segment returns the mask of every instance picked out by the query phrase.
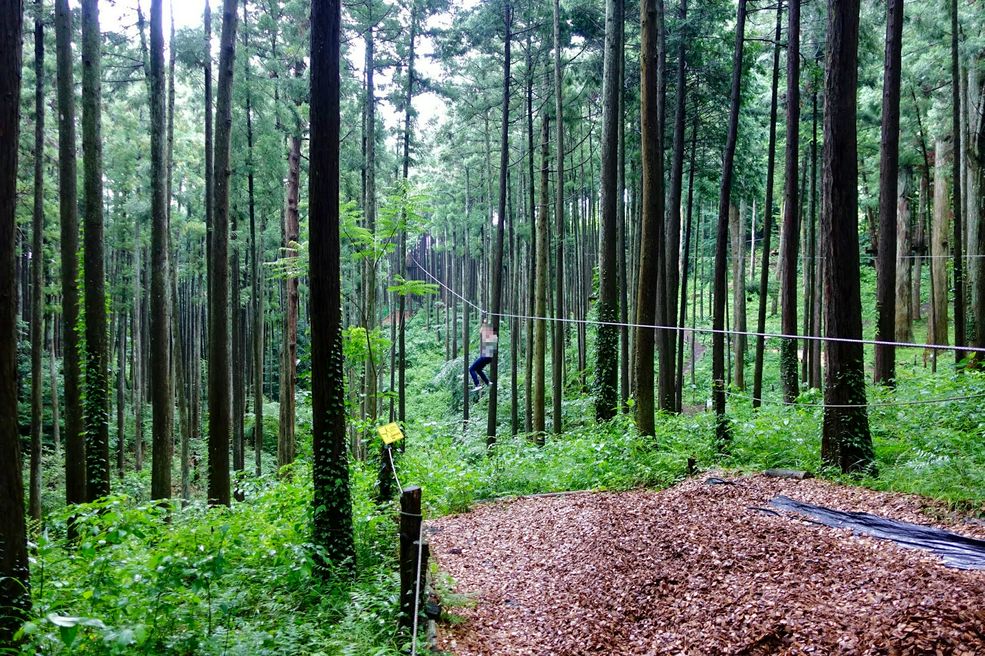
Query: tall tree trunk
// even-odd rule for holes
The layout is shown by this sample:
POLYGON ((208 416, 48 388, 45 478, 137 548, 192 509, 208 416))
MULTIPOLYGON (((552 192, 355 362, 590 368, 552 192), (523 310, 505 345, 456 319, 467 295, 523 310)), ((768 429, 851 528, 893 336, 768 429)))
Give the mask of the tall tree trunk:
MULTIPOLYGON (((309 181, 310 271, 310 302, 312 369, 314 542, 323 548, 328 563, 355 568, 355 559, 346 444, 341 325, 341 300, 339 221, 340 41, 341 5, 338 0, 313 0, 311 7, 310 148, 309 181)), ((326 567, 319 570, 326 576, 332 571, 326 567)))
MULTIPOLYGON (((797 331, 797 266, 799 246, 799 221, 798 174, 800 111, 800 0, 789 0, 788 25, 785 172, 783 231, 784 237, 780 256, 782 272, 781 287, 781 332, 785 335, 795 335, 797 331)), ((785 402, 793 403, 799 394, 797 340, 792 338, 782 338, 780 345, 780 373, 785 402)))
POLYGON ((915 223, 914 238, 914 251, 918 255, 914 263, 915 269, 913 280, 913 294, 912 298, 913 320, 920 320, 922 312, 921 304, 922 256, 927 255, 929 248, 927 243, 930 220, 930 181, 931 169, 926 135, 922 124, 920 108, 915 91, 911 86, 911 97, 918 128, 919 145, 923 163, 919 189, 918 219, 915 223))
POLYGON ((118 324, 117 345, 117 434, 116 463, 118 477, 122 480, 125 472, 125 447, 126 437, 125 433, 126 363, 126 356, 127 312, 119 312, 117 319, 118 324))
POLYGON ((173 446, 173 406, 171 376, 171 319, 168 204, 166 182, 164 67, 164 54, 162 0, 151 0, 150 22, 151 130, 152 245, 151 250, 151 391, 153 418, 152 427, 152 472, 151 499, 165 499, 171 497, 171 469, 173 446))
POLYGON ((260 262, 263 258, 262 228, 258 236, 257 229, 255 199, 255 173, 252 92, 249 53, 249 42, 248 3, 243 4, 243 44, 246 55, 245 67, 248 162, 247 180, 248 186, 248 207, 250 227, 251 271, 251 288, 253 315, 252 326, 254 426, 253 431, 254 461, 254 474, 259 477, 261 473, 264 422, 263 393, 264 353, 264 303, 265 297, 260 274, 260 262))
POLYGON ((974 277, 975 281, 973 296, 975 335, 972 343, 977 348, 976 359, 980 364, 985 358, 985 118, 981 114, 981 110, 985 105, 985 84, 978 90, 979 112, 975 134, 975 164, 978 194, 977 217, 977 244, 975 264, 977 271, 974 277))
MULTIPOLYGON (((470 392, 472 384, 469 374, 470 361, 470 318, 469 303, 463 303, 463 322, 462 326, 463 334, 463 416, 462 427, 463 435, 467 433, 470 416, 470 392)), ((472 298, 475 292, 473 264, 468 254, 468 245, 462 263, 464 286, 466 296, 472 298)))
MULTIPOLYGON (((532 30, 528 30, 526 50, 526 91, 528 188, 528 216, 530 227, 530 238, 528 245, 527 305, 525 309, 528 316, 539 316, 536 311, 536 280, 540 270, 537 258, 538 220, 535 197, 534 156, 533 84, 535 72, 533 66, 532 30)), ((536 411, 534 407, 534 356, 535 345, 534 335, 536 328, 534 321, 529 318, 525 323, 526 332, 525 371, 526 430, 528 434, 536 434, 534 415, 536 411)), ((528 26, 533 22, 532 7, 532 0, 527 1, 527 18, 528 26)), ((545 208, 543 220, 547 220, 545 208)), ((546 273, 546 260, 543 269, 546 273)), ((540 434, 546 429, 542 426, 540 434)), ((542 406, 541 413, 546 412, 542 406)))
MULTIPOLYGON (((960 113, 961 105, 959 55, 958 49, 959 29, 958 4, 957 0, 951 0, 950 6, 951 22, 952 137, 954 153, 952 162, 953 206, 953 255, 954 295, 955 345, 960 347, 966 345, 965 279, 964 262, 962 254, 962 245, 965 237, 963 228, 962 173, 961 161, 963 153, 960 113)), ((955 352, 956 363, 960 364, 967 353, 958 348, 955 352)))
MULTIPOLYGON (((374 51, 373 19, 371 15, 365 39, 366 77, 365 105, 366 119, 366 185, 364 203, 365 228, 375 236, 376 224, 376 107, 374 75, 375 64, 374 51)), ((365 391, 364 412, 365 416, 370 422, 375 423, 377 412, 377 366, 369 335, 377 327, 376 288, 376 256, 365 258, 365 310, 364 327, 367 332, 367 349, 368 357, 364 371, 364 387, 365 391)))
MULTIPOLYGON (((509 105, 510 95, 512 6, 510 0, 504 2, 504 67, 502 117, 500 147, 499 196, 496 232, 493 254, 491 311, 493 332, 498 335, 500 327, 500 313, 502 313, 503 259, 505 228, 507 218, 507 208, 509 153, 509 105)), ((492 383, 489 390, 486 441, 488 446, 495 444, 497 424, 499 351, 494 354, 490 369, 492 383)))
MULTIPOLYGON (((241 241, 238 218, 239 213, 235 211, 232 214, 232 251, 230 260, 231 280, 230 302, 232 357, 236 365, 232 367, 232 466, 234 471, 241 472, 245 468, 244 455, 244 431, 243 422, 245 411, 244 368, 246 365, 243 312, 240 300, 242 278, 240 265, 241 261, 241 241)), ((242 494, 237 488, 236 493, 237 500, 242 500, 242 494)))
POLYGON ((17 337, 15 257, 16 218, 15 214, 19 128, 19 110, 21 83, 23 9, 21 0, 1 0, 0 5, 0 35, 5 45, 0 51, 0 455, 0 545, 0 609, 0 645, 14 645, 13 636, 27 617, 31 604, 19 432, 17 417, 17 337))
MULTIPOLYGON (((534 276, 535 284, 534 317, 547 317, 548 253, 549 248, 548 223, 549 199, 548 201, 549 168, 548 120, 545 113, 542 124, 541 159, 541 201, 536 217, 535 260, 534 276)), ((546 428, 545 411, 545 386, 546 342, 547 320, 539 319, 534 321, 533 330, 533 374, 532 431, 539 444, 543 442, 546 428)))
POLYGON ((619 329, 614 323, 618 321, 617 258, 617 204, 621 202, 617 192, 618 174, 619 77, 620 61, 622 57, 621 26, 624 21, 623 0, 606 0, 603 88, 602 93, 601 206, 602 211, 599 270, 599 300, 597 306, 599 324, 596 340, 595 393, 595 414, 598 421, 606 421, 615 416, 618 398, 619 329))
MULTIPOLYGON (((877 302, 878 314, 876 340, 892 342, 896 334, 897 267, 897 212, 898 194, 900 99, 901 61, 904 0, 890 0, 887 4, 887 21, 884 69, 880 170, 879 221, 880 247, 877 254, 877 302)), ((895 347, 890 345, 875 345, 874 382, 895 385, 895 347)))
MULTIPOLYGON (((630 355, 628 268, 626 205, 626 104, 625 80, 626 58, 625 48, 621 48, 619 52, 618 135, 617 205, 617 265, 620 327, 619 332, 620 347, 619 360, 619 373, 620 385, 619 408, 622 413, 629 410, 631 360, 630 355)), ((625 44, 625 20, 620 25, 620 42, 625 44)), ((625 7, 623 13, 625 19, 625 7)))
POLYGON ((929 173, 927 168, 922 168, 918 184, 918 199, 917 216, 913 223, 913 249, 914 255, 911 297, 911 320, 916 321, 921 319, 922 313, 922 296, 921 292, 924 256, 928 253, 929 249, 927 242, 926 228, 930 190, 929 173))
POLYGON ((44 219, 44 111, 44 88, 45 84, 43 11, 42 0, 35 0, 34 44, 35 100, 34 180, 31 259, 32 295, 31 348, 31 440, 29 486, 29 514, 32 520, 39 521, 41 517, 41 474, 43 411, 42 328, 44 321, 44 268, 43 245, 44 219))
POLYGON ((55 313, 48 314, 46 325, 46 339, 49 356, 49 382, 51 401, 52 425, 52 438, 56 455, 60 453, 61 447, 61 429, 60 410, 58 396, 57 360, 55 352, 56 330, 55 313))
POLYGON ((103 242, 103 203, 101 121, 101 37, 98 15, 98 0, 83 0, 81 15, 82 37, 82 142, 84 161, 84 251, 86 382, 85 418, 87 499, 91 501, 110 494, 109 440, 109 402, 107 328, 103 242))
MULTIPOLYGON (((407 84, 405 91, 402 167, 402 182, 406 189, 409 183, 410 157, 410 148, 413 108, 412 104, 415 91, 415 63, 416 9, 413 9, 411 15, 411 29, 409 42, 407 84)), ((403 424, 406 420, 406 295, 400 294, 398 304, 398 421, 403 424)), ((398 244, 398 253, 400 274, 403 280, 407 278, 407 229, 401 229, 398 244)), ((403 441, 400 448, 404 447, 403 441)))
MULTIPOLYGON (((824 96, 824 163, 822 181, 823 200, 821 217, 825 288, 825 332, 827 337, 839 340, 861 340, 862 331, 858 244, 858 182, 856 128, 857 56, 859 20, 859 0, 829 0, 824 96)), ((828 341, 822 444, 822 460, 847 472, 869 471, 873 465, 872 443, 868 425, 862 343, 855 341, 828 341)))
MULTIPOLYGON (((215 201, 214 190, 214 148, 213 89, 212 28, 212 14, 209 0, 205 0, 203 23, 204 29, 203 58, 204 92, 204 145, 205 153, 204 157, 205 169, 204 173, 206 238, 206 265, 207 293, 211 293, 212 283, 213 260, 212 255, 215 201)), ((208 334, 211 335, 211 325, 212 315, 207 308, 208 334)))
MULTIPOLYGON (((278 468, 294 462, 296 439, 295 427, 296 419, 295 403, 296 393, 297 330, 299 297, 298 278, 290 277, 285 282, 285 302, 280 384, 280 407, 278 453, 278 468)), ((287 189, 287 208, 283 219, 284 248, 291 258, 297 256, 296 247, 299 237, 299 199, 301 144, 301 136, 298 132, 290 137, 289 142, 287 189)), ((299 133, 301 129, 299 124, 296 129, 299 133)))
MULTIPOLYGON (((687 37, 683 32, 678 41, 674 128, 669 194, 666 224, 666 249, 665 270, 666 288, 665 301, 666 305, 665 316, 668 324, 672 323, 677 309, 680 280, 680 253, 684 151, 687 89, 686 85, 687 56, 687 37)), ((668 387, 673 390, 674 400, 670 406, 662 409, 680 412, 677 390, 676 364, 665 364, 661 366, 661 387, 668 387)), ((687 29, 687 0, 679 0, 678 19, 682 32, 687 29)), ((677 335, 683 336, 683 332, 679 331, 669 339, 669 363, 676 363, 677 335)))
MULTIPOLYGON (((559 0, 553 0, 553 71, 556 129, 555 145, 556 155, 555 210, 556 242, 555 263, 554 269, 556 292, 554 312, 556 318, 564 318, 564 249, 565 235, 564 212, 565 199, 564 172, 564 158, 565 154, 564 139, 563 71, 561 63, 561 50, 560 13, 559 0)), ((563 429, 563 415, 562 404, 564 392, 564 323, 556 320, 553 325, 552 364, 552 385, 553 391, 552 402, 553 434, 560 435, 563 429)))
MULTIPOLYGON (((806 265, 811 267, 811 274, 809 280, 809 292, 811 300, 811 314, 809 334, 815 337, 821 336, 822 270, 823 260, 817 256, 819 251, 817 224, 817 192, 818 92, 815 84, 812 95, 812 121, 810 203, 809 255, 806 265)), ((821 340, 810 340, 810 357, 808 377, 809 388, 818 389, 821 385, 821 340)))
POLYGON ((77 325, 79 321, 78 270, 79 231, 78 227, 75 116, 72 46, 72 20, 67 0, 56 0, 56 46, 59 131, 59 193, 61 236, 63 359, 65 423, 65 436, 66 500, 69 505, 86 502, 86 464, 81 391, 81 360, 80 343, 77 325))
POLYGON ((913 342, 911 296, 912 250, 910 236, 910 212, 907 194, 909 186, 908 168, 899 169, 896 205, 896 232, 897 238, 896 259, 894 336, 897 341, 913 342))
MULTIPOLYGON (((684 243, 683 248, 683 260, 678 321, 677 325, 682 329, 677 332, 677 340, 676 355, 677 359, 675 385, 676 383, 676 408, 683 409, 683 358, 685 333, 683 329, 686 325, 687 313, 688 292, 687 288, 689 273, 689 263, 691 251, 694 182, 697 154, 697 131, 699 118, 696 113, 692 122, 691 147, 691 156, 689 170, 684 243)), ((694 367, 694 349, 695 333, 692 329, 690 337, 692 349, 691 360, 692 372, 694 367)))
MULTIPOLYGON (((471 187, 470 170, 466 165, 465 172, 465 204, 464 211, 465 215, 463 240, 462 275, 464 294, 466 298, 474 298, 474 288, 469 243, 469 223, 471 204, 471 187)), ((463 350, 463 417, 462 428, 463 434, 467 433, 470 405, 470 390, 471 386, 469 373, 470 361, 470 304, 466 302, 463 306, 462 338, 463 350)))
POLYGON ((142 291, 143 293, 141 266, 142 244, 140 226, 141 221, 139 215, 134 214, 133 279, 133 309, 131 319, 132 344, 131 351, 131 385, 134 420, 134 466, 136 471, 141 471, 143 467, 143 443, 144 387, 143 345, 142 341, 143 331, 142 291))
POLYGON ((745 334, 746 328, 745 279, 745 235, 743 217, 745 205, 743 201, 738 209, 733 203, 730 210, 730 227, 732 250, 732 265, 733 295, 732 310, 734 318, 733 323, 736 332, 732 341, 735 361, 733 382, 736 388, 740 390, 745 390, 744 368, 747 339, 745 334))
POLYGON ((716 417, 716 439, 721 449, 730 441, 731 433, 725 413, 726 403, 725 353, 725 320, 727 285, 726 278, 728 213, 731 202, 732 183, 734 160, 738 131, 738 120, 741 101, 741 79, 746 13, 746 0, 739 0, 730 96, 730 112, 720 191, 715 254, 713 324, 712 384, 713 400, 716 417))
MULTIPOLYGON (((518 240, 515 228, 515 217, 511 195, 508 213, 511 218, 509 229, 509 240, 510 246, 509 267, 512 284, 509 295, 509 302, 510 312, 515 316, 510 319, 511 414, 511 435, 516 436, 519 432, 519 398, 518 375, 519 339, 520 328, 517 316, 522 312, 520 305, 519 291, 520 279, 519 273, 518 240)), ((522 190, 522 179, 520 183, 522 190)))
POLYGON ((763 373, 765 346, 764 334, 766 327, 766 308, 769 286, 771 244, 773 228, 773 196, 775 164, 777 111, 778 107, 778 86, 780 62, 780 44, 782 21, 782 2, 778 2, 774 42, 768 153, 764 211, 764 221, 762 245, 763 254, 760 275, 758 302, 756 349, 754 367, 753 407, 760 407, 762 400, 763 373))
MULTIPOLYGON (((190 460, 191 425, 188 398, 186 393, 187 383, 184 356, 183 338, 179 323, 177 310, 172 315, 172 332, 174 341, 173 366, 179 417, 181 468, 181 498, 185 504, 191 499, 190 460)), ((176 267, 172 267, 171 272, 171 293, 173 301, 173 308, 178 308, 178 293, 176 267)))
POLYGON ((973 334, 969 336, 969 342, 977 338, 977 333, 982 331, 978 327, 978 307, 976 301, 977 290, 981 279, 981 271, 985 264, 984 255, 978 247, 979 234, 982 229, 981 208, 983 190, 979 180, 979 173, 985 163, 979 160, 978 131, 985 122, 983 114, 983 102, 985 102, 985 90, 979 80, 980 76, 976 66, 967 65, 967 74, 965 98, 963 109, 965 119, 965 135, 964 148, 966 155, 966 168, 967 182, 964 195, 966 207, 967 244, 968 274, 967 281, 969 288, 968 298, 972 305, 971 310, 970 324, 973 328, 973 334))
MULTIPOLYGON (((944 170, 947 158, 954 155, 948 145, 942 140, 938 140, 935 149, 935 169, 933 189, 933 220, 931 234, 930 262, 931 274, 931 308, 928 329, 928 344, 949 345, 948 324, 948 301, 947 246, 950 217, 948 181, 944 170)), ((933 350, 930 354, 936 371, 937 351, 933 350)))
MULTIPOLYGON (((655 334, 652 328, 645 328, 659 321, 658 304, 662 307, 664 299, 658 289, 663 282, 661 254, 664 240, 663 145, 662 133, 663 75, 658 53, 663 29, 663 0, 641 0, 641 112, 642 204, 637 304, 634 372, 636 397, 636 420, 639 433, 649 436, 654 434, 654 350, 655 334)), ((661 361, 660 366, 670 366, 667 362, 661 361)))
POLYGON ((237 0, 224 0, 217 95, 214 176, 213 240, 211 255, 213 262, 210 296, 209 376, 209 463, 208 500, 213 505, 230 505, 229 449, 231 430, 231 374, 229 320, 229 295, 230 291, 228 249, 229 236, 230 154, 232 94, 237 21, 237 0))

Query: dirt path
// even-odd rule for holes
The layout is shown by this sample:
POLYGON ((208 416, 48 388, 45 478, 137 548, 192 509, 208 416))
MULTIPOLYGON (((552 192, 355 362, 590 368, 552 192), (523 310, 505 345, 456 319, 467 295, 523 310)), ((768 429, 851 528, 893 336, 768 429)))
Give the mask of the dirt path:
POLYGON ((430 522, 432 551, 441 569, 455 579, 456 591, 475 600, 471 606, 449 609, 465 621, 441 627, 440 647, 456 656, 605 654, 615 656, 671 654, 947 654, 964 655, 985 654, 985 572, 947 569, 935 557, 850 533, 756 510, 778 494, 843 510, 860 510, 907 521, 944 526, 973 537, 985 537, 985 527, 956 520, 919 498, 832 485, 824 482, 742 478, 729 485, 706 485, 701 478, 661 492, 591 493, 521 499, 483 506, 469 513, 430 522))

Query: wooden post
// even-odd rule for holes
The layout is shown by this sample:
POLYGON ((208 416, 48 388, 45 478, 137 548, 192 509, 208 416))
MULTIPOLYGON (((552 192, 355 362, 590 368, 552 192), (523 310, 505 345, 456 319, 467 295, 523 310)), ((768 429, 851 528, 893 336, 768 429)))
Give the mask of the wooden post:
MULTIPOLYGON (((401 512, 399 537, 400 543, 399 565, 400 571, 400 628, 412 629, 415 614, 419 611, 414 607, 418 560, 418 541, 421 536, 422 515, 421 510, 421 489, 417 486, 409 486, 403 490, 400 499, 401 512)), ((426 553, 421 553, 421 573, 422 577, 418 599, 418 606, 424 601, 423 577, 426 570, 426 553)))

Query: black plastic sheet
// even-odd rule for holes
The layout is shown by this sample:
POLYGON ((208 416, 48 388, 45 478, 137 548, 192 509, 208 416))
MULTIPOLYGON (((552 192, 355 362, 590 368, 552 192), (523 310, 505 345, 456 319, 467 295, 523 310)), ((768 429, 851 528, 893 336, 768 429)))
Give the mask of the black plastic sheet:
POLYGON ((892 541, 904 547, 928 551, 940 557, 947 566, 958 569, 973 570, 985 569, 985 540, 972 538, 933 527, 893 520, 866 513, 840 511, 805 503, 780 495, 769 502, 772 507, 805 515, 818 523, 832 527, 851 529, 855 533, 892 541))

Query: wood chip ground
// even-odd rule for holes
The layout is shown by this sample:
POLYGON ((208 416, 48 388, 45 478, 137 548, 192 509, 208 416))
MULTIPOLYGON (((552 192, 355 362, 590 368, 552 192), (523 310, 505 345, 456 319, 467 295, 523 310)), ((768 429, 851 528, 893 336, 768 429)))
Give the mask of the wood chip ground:
POLYGON ((472 602, 449 610, 462 621, 442 626, 439 648, 457 656, 606 654, 611 656, 818 654, 905 655, 928 654, 985 655, 985 572, 948 569, 933 555, 798 519, 759 511, 777 494, 842 510, 856 510, 947 529, 985 539, 985 526, 952 514, 925 499, 809 480, 784 480, 716 474, 732 484, 707 485, 707 475, 659 492, 587 493, 518 499, 483 505, 466 514, 428 522, 432 551, 441 570, 453 579, 455 591, 472 602))

